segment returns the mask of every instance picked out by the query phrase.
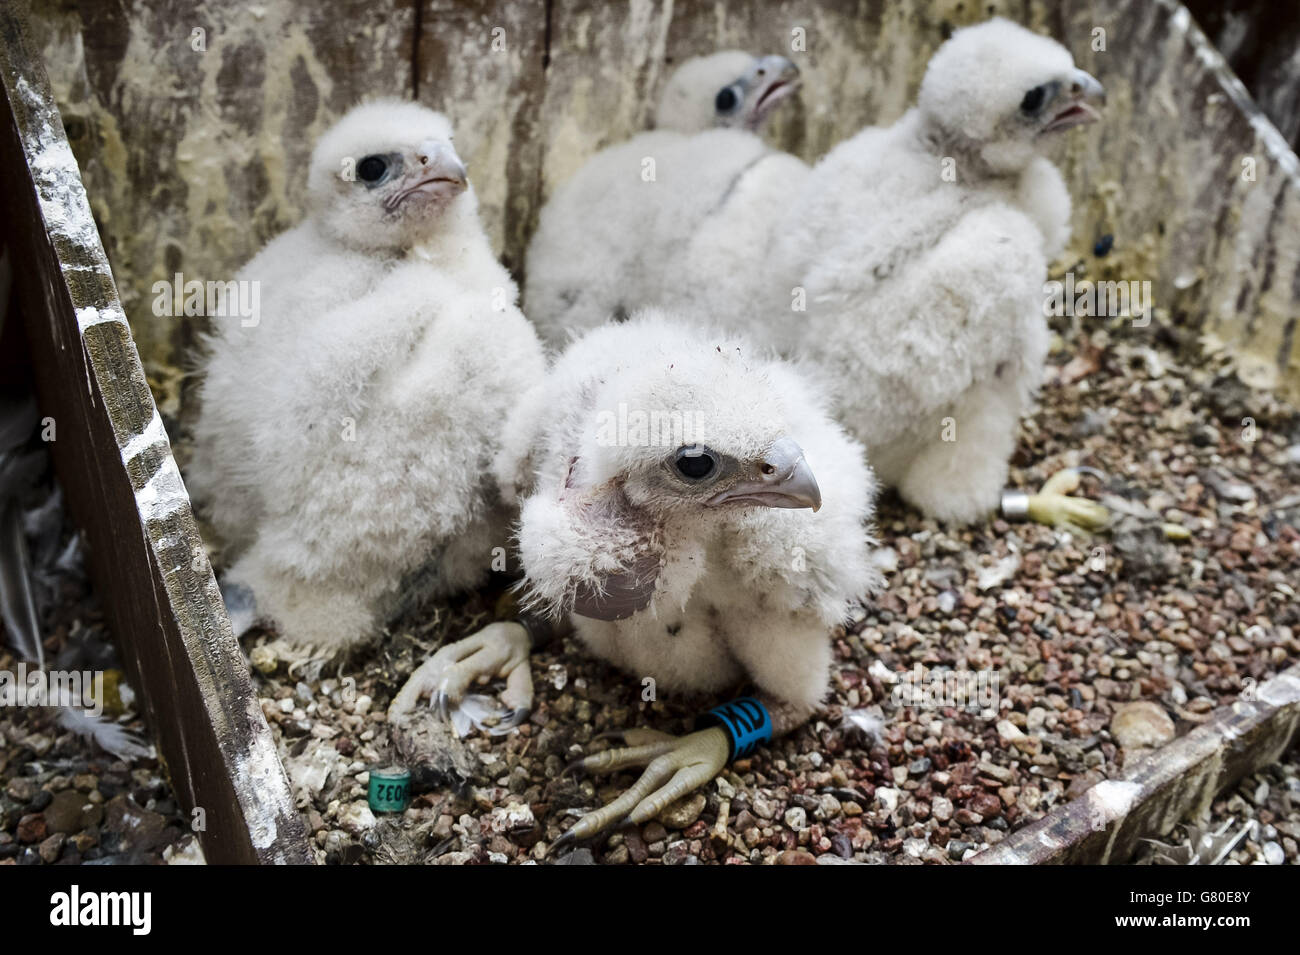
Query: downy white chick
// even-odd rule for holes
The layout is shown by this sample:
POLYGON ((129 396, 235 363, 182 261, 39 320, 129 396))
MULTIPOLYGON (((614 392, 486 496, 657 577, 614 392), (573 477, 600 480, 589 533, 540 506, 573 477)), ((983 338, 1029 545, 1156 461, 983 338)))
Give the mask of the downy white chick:
POLYGON ((640 307, 659 305, 701 307, 694 281, 685 286, 687 266, 706 277, 718 270, 730 273, 754 251, 747 241, 754 209, 774 183, 783 183, 781 195, 788 198, 791 182, 808 168, 797 158, 768 147, 757 134, 767 116, 799 87, 798 69, 783 56, 757 57, 733 51, 688 61, 670 78, 659 105, 659 128, 596 154, 545 204, 527 253, 525 307, 547 345, 559 349, 584 331, 613 319, 622 320, 640 307), (707 240, 693 248, 692 237, 704 227, 711 231, 707 240))
POLYGON ((418 572, 430 596, 469 587, 487 576, 493 547, 506 537, 508 523, 489 472, 500 442, 500 424, 519 390, 541 380, 545 370, 540 343, 516 305, 516 286, 492 253, 446 117, 413 103, 381 100, 354 108, 319 140, 308 173, 309 214, 303 223, 277 238, 249 262, 237 278, 260 285, 259 319, 214 318, 190 479, 235 558, 224 583, 250 588, 258 610, 291 642, 334 650, 370 635, 408 576, 418 572))
MULTIPOLYGON (((585 647, 639 683, 648 677, 662 690, 719 694, 751 682, 780 736, 804 722, 820 705, 829 687, 832 629, 844 620, 851 602, 874 589, 879 579, 868 558, 874 482, 862 450, 828 415, 820 395, 789 364, 764 357, 742 340, 650 312, 590 332, 560 356, 543 386, 523 399, 510 422, 497 469, 502 488, 514 486, 522 502, 518 534, 524 607, 550 618, 568 617, 585 647)), ((643 780, 618 800, 578 821, 571 838, 585 837, 626 816, 639 823, 714 776, 728 759, 727 737, 716 727, 678 738, 644 729, 623 734, 630 746, 584 759, 583 768, 602 771, 647 764, 643 780)), ((506 696, 518 708, 531 705, 527 633, 519 623, 498 623, 441 651, 417 671, 395 701, 389 715, 397 720, 426 692, 434 703, 458 700, 475 681, 488 676, 509 676, 506 696)))
POLYGON ((835 396, 840 420, 865 443, 878 476, 930 517, 961 522, 977 519, 997 507, 1021 417, 1040 382, 1048 341, 1042 299, 1047 266, 1069 237, 1070 198, 1059 172, 1044 155, 1058 132, 1098 119, 1104 90, 1059 44, 1000 18, 956 32, 931 58, 915 106, 890 128, 868 128, 837 147, 815 167, 776 230, 758 303, 767 337, 788 354, 814 359, 835 396))
POLYGON ((655 115, 655 129, 692 134, 715 128, 731 128, 758 131, 776 106, 796 90, 798 85, 798 71, 788 59, 779 55, 756 56, 741 50, 728 50, 686 60, 669 78, 661 92, 655 115))

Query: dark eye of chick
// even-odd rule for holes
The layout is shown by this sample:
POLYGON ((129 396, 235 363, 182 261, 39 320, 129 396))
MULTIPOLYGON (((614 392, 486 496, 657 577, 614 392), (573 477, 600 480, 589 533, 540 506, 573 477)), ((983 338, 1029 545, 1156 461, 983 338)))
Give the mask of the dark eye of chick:
POLYGON ((692 481, 701 481, 713 475, 718 467, 717 457, 710 449, 698 446, 691 446, 679 449, 674 460, 674 467, 681 476, 692 481))
POLYGON ((383 156, 373 155, 362 158, 356 168, 358 178, 364 182, 375 183, 382 179, 388 169, 388 162, 383 156))
POLYGON ((1046 85, 1041 85, 1028 91, 1023 98, 1020 107, 1021 111, 1028 113, 1036 113, 1042 106, 1046 97, 1047 91, 1046 85))
POLYGON ((729 112, 735 108, 739 101, 739 97, 733 87, 727 87, 718 92, 715 101, 715 109, 719 112, 724 113, 729 112))

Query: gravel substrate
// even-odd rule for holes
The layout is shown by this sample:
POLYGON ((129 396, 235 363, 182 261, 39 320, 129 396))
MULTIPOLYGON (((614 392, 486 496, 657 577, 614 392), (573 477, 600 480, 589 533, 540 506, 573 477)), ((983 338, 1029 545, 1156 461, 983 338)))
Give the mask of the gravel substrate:
MULTIPOLYGON (((201 862, 202 855, 187 818, 181 813, 162 766, 156 758, 139 758, 126 762, 104 752, 96 744, 59 726, 51 710, 42 707, 0 707, 0 864, 145 864, 201 862)), ((46 657, 56 669, 97 671, 105 674, 105 717, 146 740, 149 736, 140 717, 129 712, 132 694, 124 682, 100 609, 76 559, 58 568, 46 568, 59 592, 44 622, 46 657)), ((0 671, 18 673, 19 662, 0 639, 0 671)))
MULTIPOLYGON (((1064 466, 1089 466, 1107 475, 1080 490, 1125 510, 1115 533, 1084 540, 1047 527, 995 521, 968 529, 944 530, 887 495, 879 508, 880 559, 889 584, 835 640, 834 689, 823 717, 731 767, 717 781, 648 824, 617 832, 564 858, 573 863, 813 863, 817 860, 938 864, 961 861, 1122 767, 1127 757, 1204 721, 1209 713, 1300 658, 1295 595, 1300 543, 1300 418, 1270 395, 1251 392, 1212 360, 1185 366, 1176 330, 1140 329, 1087 320, 1067 332, 1073 351, 1057 350, 1038 412, 1024 424, 1010 483, 1031 490, 1064 466), (998 678, 997 708, 899 706, 894 691, 918 663, 928 670, 992 671, 998 678), (1185 526, 1191 539, 1168 544, 1161 521, 1185 526)), ((533 655, 536 708, 516 733, 454 741, 431 716, 422 752, 438 754, 415 778, 417 796, 406 814, 375 817, 366 806, 367 769, 401 759, 383 718, 388 702, 413 667, 438 646, 506 613, 499 604, 503 582, 480 595, 415 615, 381 645, 323 673, 278 661, 262 636, 251 640, 258 686, 322 861, 469 863, 547 862, 547 846, 578 817, 633 783, 635 775, 577 780, 560 772, 573 757, 609 744, 596 734, 641 725, 682 733, 711 701, 674 698, 642 703, 640 682, 597 663, 571 638, 533 655)), ((1294 833, 1272 839, 1294 861, 1294 833)))
MULTIPOLYGON (((958 531, 924 520, 890 494, 879 503, 877 559, 889 583, 836 638, 832 693, 822 718, 727 769, 721 778, 640 828, 626 828, 563 857, 570 863, 960 862, 1116 771, 1134 754, 1161 744, 1300 658, 1295 585, 1300 576, 1300 416, 1268 394, 1252 392, 1212 359, 1183 364, 1192 347, 1167 325, 1139 329, 1079 320, 1056 328, 1074 347, 1055 352, 1039 410, 1023 426, 1010 483, 1031 490, 1065 466, 1095 468, 1081 490, 1124 514, 1112 533, 1086 540, 1042 526, 995 521, 958 531), (898 695, 919 664, 928 675, 958 671, 997 676, 996 695, 961 705, 906 706, 898 695), (1186 527, 1190 540, 1169 544, 1159 523, 1186 527)), ((632 784, 635 774, 579 780, 560 771, 572 758, 610 744, 597 734, 642 725, 682 733, 713 700, 668 697, 643 703, 640 681, 595 662, 573 639, 560 640, 532 658, 537 700, 530 720, 512 734, 457 740, 430 714, 397 747, 383 716, 393 693, 435 648, 511 613, 504 578, 480 593, 410 614, 383 641, 329 666, 279 658, 268 634, 247 638, 258 690, 322 862, 494 863, 551 861, 547 848, 576 818, 632 784), (408 812, 375 817, 365 802, 369 768, 397 762, 414 763, 416 796, 408 812)), ((156 759, 120 762, 58 726, 46 709, 0 709, 0 864, 202 860, 156 759)), ((1212 820, 1144 850, 1136 862, 1173 861, 1204 832, 1234 835, 1248 824, 1229 861, 1297 861, 1297 754, 1217 800, 1212 820)), ((75 665, 114 670, 106 629, 88 586, 74 569, 60 581, 61 597, 46 623, 48 653, 75 665)), ((0 650, 0 669, 15 670, 18 662, 0 650)))

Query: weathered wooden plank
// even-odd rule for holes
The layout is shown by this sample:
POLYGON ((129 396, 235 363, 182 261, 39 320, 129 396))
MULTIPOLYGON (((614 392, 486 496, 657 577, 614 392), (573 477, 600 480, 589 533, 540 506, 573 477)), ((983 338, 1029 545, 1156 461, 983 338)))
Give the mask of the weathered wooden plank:
POLYGON ((1188 0, 1187 5, 1198 23, 1223 55, 1257 102, 1295 150, 1300 149, 1300 84, 1295 70, 1300 63, 1300 23, 1294 5, 1268 0, 1188 0))
POLYGON ((1061 2, 1051 22, 1054 33, 1066 37, 1080 64, 1101 79, 1109 93, 1105 120, 1085 134, 1070 137, 1063 167, 1076 200, 1074 241, 1065 261, 1089 261, 1092 278, 1152 281, 1157 323, 1178 324, 1203 331, 1211 347, 1227 347, 1246 381, 1300 398, 1300 352, 1295 343, 1295 325, 1300 313, 1300 162, 1179 3, 1163 0, 1132 3, 1109 0, 1085 8, 1061 2), (1106 260, 1094 260, 1088 251, 1098 236, 1114 234, 1116 253, 1106 260), (1093 51, 1091 32, 1104 29, 1105 51, 1093 51))
POLYGON ((448 115, 455 127, 457 150, 467 162, 487 233, 507 267, 520 274, 526 244, 540 206, 540 141, 536 119, 544 90, 548 7, 546 0, 514 0, 508 4, 489 0, 424 0, 420 20, 416 88, 419 101, 448 115))
POLYGON ((353 0, 324 7, 306 0, 212 5, 196 0, 139 0, 123 5, 66 0, 40 6, 41 40, 125 297, 125 304, 154 385, 169 412, 177 412, 176 381, 194 325, 152 316, 150 285, 183 269, 199 278, 226 277, 264 241, 301 215, 300 169, 315 135, 361 96, 415 92, 456 120, 494 244, 516 271, 540 205, 589 155, 646 127, 661 83, 680 59, 726 46, 785 52, 800 64, 806 80, 800 103, 781 111, 774 140, 811 161, 867 123, 894 121, 912 101, 928 57, 952 29, 999 13, 1059 37, 1111 90, 1106 122, 1063 140, 1061 158, 1076 204, 1076 238, 1064 262, 1087 261, 1092 277, 1152 282, 1158 321, 1190 325, 1233 352, 1247 381, 1300 396, 1300 352, 1295 345, 1300 286, 1300 164, 1175 0, 1101 0, 1087 5, 1058 0, 1000 0, 979 4, 937 0, 774 0, 641 0, 614 4, 588 0, 353 0), (1091 258, 1091 246, 1103 233, 1115 235, 1115 252, 1104 261, 1091 258), (192 32, 206 29, 207 53, 191 50, 192 32), (492 49, 493 28, 502 29, 503 49, 492 49), (1253 181, 1242 177, 1242 159, 1252 160, 1253 181), (1097 29, 1105 30, 1105 50, 1093 49, 1097 29), (791 48, 797 29, 804 49, 791 48))
POLYGON ((1238 780, 1274 762, 1291 746, 1300 741, 1300 667, 1293 667, 1259 687, 1255 699, 1239 701, 1214 712, 1210 721, 1137 761, 1117 779, 1106 780, 969 860, 973 864, 1101 864, 1127 861, 1136 850, 1140 839, 1167 835, 1181 819, 1206 812, 1215 796, 1238 780))
POLYGON ((90 545, 89 564, 104 609, 181 804, 203 810, 205 826, 198 833, 209 862, 312 862, 298 814, 191 514, 188 498, 142 369, 40 59, 15 8, 0 5, 0 76, 4 107, 0 114, 0 163, 6 185, 2 193, 4 239, 14 262, 16 299, 25 322, 42 414, 54 417, 58 433, 51 450, 68 502, 90 545))

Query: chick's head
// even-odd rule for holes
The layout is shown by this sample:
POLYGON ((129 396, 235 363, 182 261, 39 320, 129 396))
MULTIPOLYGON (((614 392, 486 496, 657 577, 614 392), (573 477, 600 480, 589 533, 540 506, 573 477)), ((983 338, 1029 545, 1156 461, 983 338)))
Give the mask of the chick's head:
POLYGON ((981 24, 959 30, 931 57, 917 100, 923 115, 940 130, 942 136, 972 149, 996 172, 1017 172, 1048 150, 1056 133, 1098 120, 1105 101, 1105 90, 1093 76, 1076 67, 1070 52, 1056 42, 999 17, 981 24))
POLYGON ((451 124, 444 115, 413 103, 398 101, 377 101, 355 107, 319 140, 312 157, 309 179, 309 203, 314 216, 328 234, 347 246, 367 251, 401 251, 432 237, 444 226, 448 209, 461 200, 468 187, 467 169, 454 148, 451 124))
POLYGON ((763 362, 750 361, 741 346, 719 341, 689 352, 647 356, 601 386, 591 424, 584 436, 586 479, 594 483, 619 482, 630 504, 659 517, 687 515, 706 524, 737 508, 820 508, 821 496, 817 481, 792 428, 778 383, 765 371, 763 362))

